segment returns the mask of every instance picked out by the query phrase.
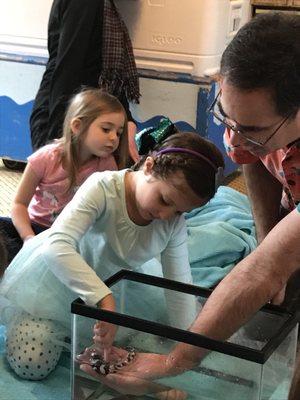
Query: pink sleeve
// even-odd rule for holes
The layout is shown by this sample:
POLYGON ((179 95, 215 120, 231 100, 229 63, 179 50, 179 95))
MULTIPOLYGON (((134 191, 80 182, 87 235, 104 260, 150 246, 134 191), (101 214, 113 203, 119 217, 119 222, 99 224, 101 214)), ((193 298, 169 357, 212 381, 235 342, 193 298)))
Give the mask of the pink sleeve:
POLYGON ((51 156, 53 153, 53 145, 46 145, 39 149, 27 158, 28 162, 35 173, 40 179, 44 176, 45 176, 47 166, 49 166, 49 163, 53 163, 54 161, 51 156))

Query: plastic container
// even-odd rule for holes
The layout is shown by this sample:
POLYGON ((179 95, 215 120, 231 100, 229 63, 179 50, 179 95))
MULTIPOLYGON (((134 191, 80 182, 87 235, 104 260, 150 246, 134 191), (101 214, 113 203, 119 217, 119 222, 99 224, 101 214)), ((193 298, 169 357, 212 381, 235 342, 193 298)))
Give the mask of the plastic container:
POLYGON ((211 75, 218 70, 221 55, 227 44, 232 38, 240 27, 250 18, 250 9, 249 0, 187 0, 183 1, 175 0, 115 0, 127 26, 133 43, 135 57, 138 68, 184 73, 196 76, 211 75))

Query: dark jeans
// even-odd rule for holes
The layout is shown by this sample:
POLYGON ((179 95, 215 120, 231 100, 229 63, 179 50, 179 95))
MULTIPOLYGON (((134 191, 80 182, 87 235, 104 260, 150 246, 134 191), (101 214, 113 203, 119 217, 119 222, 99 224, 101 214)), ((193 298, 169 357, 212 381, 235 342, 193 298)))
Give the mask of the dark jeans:
MULTIPOLYGON (((0 217, 0 231, 2 235, 7 252, 8 259, 7 266, 9 264, 23 246, 23 241, 20 236, 18 232, 14 226, 11 218, 7 217, 0 217)), ((31 226, 35 234, 39 234, 40 233, 48 228, 32 222, 31 226)))
MULTIPOLYGON (((66 109, 69 103, 70 98, 84 87, 99 88, 98 82, 102 69, 102 42, 103 20, 104 0, 53 0, 48 23, 48 50, 49 56, 45 71, 36 96, 30 118, 30 127, 33 150, 36 150, 57 138, 61 137, 66 109)), ((129 120, 133 121, 125 91, 120 94, 116 94, 126 111, 129 120)))

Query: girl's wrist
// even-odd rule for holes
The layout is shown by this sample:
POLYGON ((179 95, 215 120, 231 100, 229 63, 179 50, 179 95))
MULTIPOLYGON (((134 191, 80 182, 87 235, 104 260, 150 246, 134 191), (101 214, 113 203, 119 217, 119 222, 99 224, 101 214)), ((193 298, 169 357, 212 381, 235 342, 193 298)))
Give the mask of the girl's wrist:
POLYGON ((28 235, 23 238, 23 242, 25 243, 26 242, 36 236, 34 234, 30 234, 28 235))
POLYGON ((112 294, 109 294, 98 302, 97 305, 99 308, 104 309, 111 311, 115 311, 115 302, 112 294))

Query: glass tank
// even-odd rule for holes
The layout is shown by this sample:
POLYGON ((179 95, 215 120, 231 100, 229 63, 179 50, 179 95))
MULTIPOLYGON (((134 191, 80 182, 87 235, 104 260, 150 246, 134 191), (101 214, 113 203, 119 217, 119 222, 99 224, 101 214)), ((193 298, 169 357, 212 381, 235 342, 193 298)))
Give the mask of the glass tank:
MULTIPOLYGON (((212 291, 206 289, 126 270, 122 270, 106 281, 112 291, 117 303, 116 312, 105 311, 86 305, 79 299, 72 303, 73 324, 72 347, 72 400, 152 399, 171 400, 219 400, 223 399, 240 400, 282 400, 287 399, 295 362, 298 326, 295 316, 278 306, 266 305, 246 324, 226 342, 218 341, 191 332, 187 329, 200 311, 212 291), (135 357, 144 357, 152 353, 167 355, 178 343, 184 343, 195 347, 195 354, 201 349, 205 349, 207 355, 200 361, 194 362, 192 367, 171 376, 159 376, 146 382, 141 391, 134 387, 134 381, 141 383, 141 376, 136 372, 125 372, 134 370, 135 357), (101 321, 115 325, 116 331, 113 350, 105 361, 101 351, 93 343, 93 326, 101 321), (130 376, 130 386, 106 385, 107 374, 130 376)), ((149 369, 151 373, 151 363, 149 369)))

